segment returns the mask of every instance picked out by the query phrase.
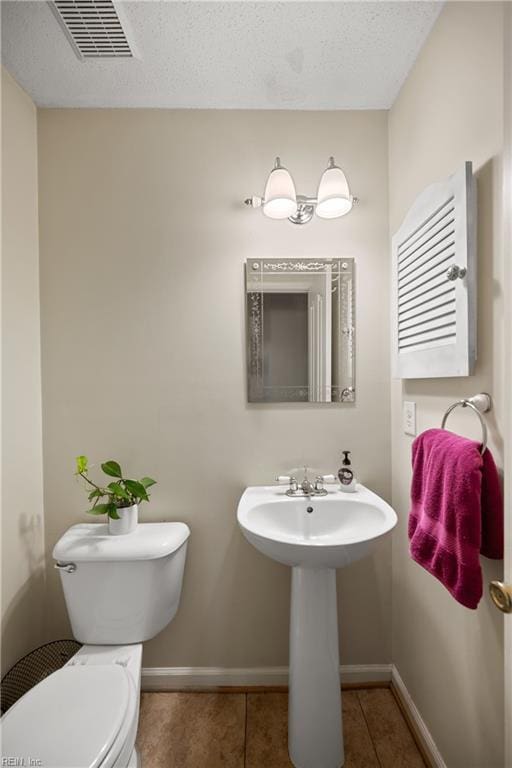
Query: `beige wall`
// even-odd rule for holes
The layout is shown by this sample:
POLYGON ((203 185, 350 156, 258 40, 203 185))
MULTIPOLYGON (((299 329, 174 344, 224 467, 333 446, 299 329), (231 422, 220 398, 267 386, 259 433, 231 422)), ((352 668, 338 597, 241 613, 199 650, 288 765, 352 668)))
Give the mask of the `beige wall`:
MULTIPOLYGON (((129 473, 154 475, 159 481, 150 506, 142 509, 143 520, 185 520, 192 530, 181 608, 173 624, 145 647, 145 665, 189 665, 250 666, 287 664, 288 652, 289 570, 260 555, 242 537, 236 525, 236 504, 245 485, 272 482, 276 473, 305 462, 330 470, 338 469, 341 449, 351 449, 359 477, 387 499, 390 491, 387 213, 387 116, 385 112, 281 112, 118 110, 42 110, 39 117, 44 454, 47 552, 67 527, 84 519, 85 497, 73 478, 73 456, 86 452, 93 462, 117 457, 129 473), (244 262, 247 257, 296 256, 330 257, 347 255, 357 259, 357 405, 247 405, 245 383, 244 262), (263 191, 265 176, 278 152, 292 171, 300 191, 312 194, 329 155, 334 152, 362 202, 348 217, 337 221, 316 220, 302 228, 271 220, 242 206, 243 197, 263 191)), ((390 661, 390 542, 384 542, 373 557, 340 572, 341 642, 344 663, 390 661)), ((69 632, 59 582, 51 571, 48 633, 55 637, 69 632)))
MULTIPOLYGON (((482 560, 486 593, 475 613, 458 605, 441 585, 408 558, 407 528, 411 439, 403 434, 401 422, 402 400, 409 399, 417 402, 418 432, 438 425, 447 406, 459 397, 485 391, 493 394, 495 409, 490 418, 491 446, 498 465, 503 466, 503 433, 510 390, 504 387, 504 264, 500 238, 500 154, 502 150, 502 95, 503 7, 497 3, 447 3, 389 115, 390 230, 393 234, 417 194, 429 183, 443 178, 471 159, 478 178, 479 213, 478 220, 478 361, 474 377, 425 381, 392 382, 393 502, 401 520, 393 542, 393 659, 417 706, 423 716, 449 768, 503 768, 503 619, 487 598, 487 582, 502 575, 503 563, 482 560)), ((452 415, 450 427, 477 438, 478 429, 469 413, 452 415)))
POLYGON ((2 138, 2 665, 4 671, 21 656, 38 644, 42 638, 44 586, 44 552, 41 407, 37 176, 37 125, 36 110, 31 100, 2 68, 1 120, 2 138))
MULTIPOLYGON (((338 573, 343 663, 395 663, 450 768, 503 768, 503 621, 485 596, 476 613, 460 607, 434 579, 409 560, 406 534, 411 439, 402 433, 402 399, 417 401, 418 431, 438 425, 445 407, 462 395, 489 390, 496 405, 490 418, 492 450, 500 466, 503 462, 503 426, 506 403, 503 325, 504 262, 501 250, 500 157, 502 146, 502 5, 491 3, 447 3, 388 118, 386 112, 254 112, 42 110, 38 117, 46 553, 68 525, 86 520, 84 495, 73 479, 73 456, 85 452, 94 461, 117 457, 130 473, 151 473, 160 480, 143 520, 186 520, 192 531, 181 609, 172 625, 144 648, 146 666, 259 666, 287 664, 289 571, 258 554, 240 537, 235 518, 236 504, 244 485, 269 482, 276 473, 305 461, 330 471, 338 467, 341 449, 351 448, 359 478, 394 503, 401 519, 393 544, 392 586, 390 543, 384 541, 373 557, 338 573), (479 360, 472 378, 392 383, 389 420, 388 229, 395 231, 416 195, 428 184, 453 172, 467 158, 474 162, 479 190, 479 360), (357 402, 355 406, 248 405, 245 400, 244 298, 243 263, 250 256, 356 256, 357 312, 357 402), (271 221, 241 205, 242 197, 262 191, 265 173, 278 151, 293 173, 300 191, 313 192, 328 153, 335 152, 362 203, 341 221, 315 221, 302 228, 271 221)), ((7 665, 40 641, 44 592, 39 351, 36 113, 30 99, 2 73, 4 393, 3 582, 3 659, 7 665)), ((70 634, 57 575, 49 570, 46 638, 70 634)), ((469 414, 453 414, 452 427, 476 438, 478 430, 469 414)), ((502 575, 502 564, 483 560, 485 582, 502 575)))

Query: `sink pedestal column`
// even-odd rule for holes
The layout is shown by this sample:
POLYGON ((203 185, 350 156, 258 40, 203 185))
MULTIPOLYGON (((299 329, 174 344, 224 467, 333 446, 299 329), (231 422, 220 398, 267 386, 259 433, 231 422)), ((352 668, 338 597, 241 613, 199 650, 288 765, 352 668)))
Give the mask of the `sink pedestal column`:
POLYGON ((288 737, 290 758, 296 768, 340 768, 344 762, 339 664, 336 588, 336 571, 332 569, 311 569, 293 566, 290 625, 289 721, 288 737))

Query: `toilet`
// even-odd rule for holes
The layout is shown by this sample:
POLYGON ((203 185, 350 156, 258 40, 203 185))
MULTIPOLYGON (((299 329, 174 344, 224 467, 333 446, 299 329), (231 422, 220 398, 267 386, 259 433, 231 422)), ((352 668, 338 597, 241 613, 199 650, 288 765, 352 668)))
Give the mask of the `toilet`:
POLYGON ((72 526, 59 540, 53 550, 54 566, 59 570, 74 637, 84 645, 64 667, 50 675, 19 699, 2 718, 2 755, 13 760, 12 765, 39 765, 52 768, 140 768, 141 762, 135 744, 139 713, 142 643, 154 637, 173 619, 179 606, 187 546, 190 530, 183 522, 139 524, 135 531, 125 536, 109 536, 108 526, 101 524, 80 524, 72 526))

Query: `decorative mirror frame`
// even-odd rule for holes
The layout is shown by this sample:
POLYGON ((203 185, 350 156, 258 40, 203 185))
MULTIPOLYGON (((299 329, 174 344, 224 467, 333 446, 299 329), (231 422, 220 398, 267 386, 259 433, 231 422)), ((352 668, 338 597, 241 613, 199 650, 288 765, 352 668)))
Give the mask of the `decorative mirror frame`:
POLYGON ((344 403, 355 403, 355 306, 354 257, 347 258, 304 259, 286 258, 247 259, 246 266, 247 365, 248 387, 248 401, 252 403, 289 402, 309 402, 313 404, 344 403), (263 287, 266 275, 308 275, 327 273, 337 277, 337 284, 333 287, 332 292, 340 291, 339 313, 340 332, 338 353, 342 362, 340 366, 340 379, 338 383, 330 386, 331 400, 302 400, 305 394, 309 395, 309 387, 283 388, 280 399, 270 401, 264 399, 263 370, 263 287))

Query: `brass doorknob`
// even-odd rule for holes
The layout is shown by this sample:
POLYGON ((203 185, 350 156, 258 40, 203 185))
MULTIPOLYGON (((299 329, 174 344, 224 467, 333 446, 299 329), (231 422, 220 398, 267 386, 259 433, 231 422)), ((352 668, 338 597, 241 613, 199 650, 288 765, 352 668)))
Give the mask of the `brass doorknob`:
POLYGON ((505 613, 512 613, 512 586, 506 585, 505 583, 498 581, 492 581, 489 586, 489 590, 491 598, 497 608, 505 613))

